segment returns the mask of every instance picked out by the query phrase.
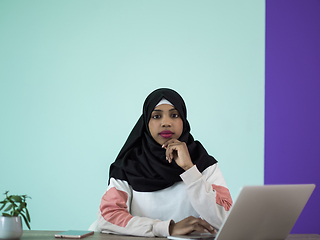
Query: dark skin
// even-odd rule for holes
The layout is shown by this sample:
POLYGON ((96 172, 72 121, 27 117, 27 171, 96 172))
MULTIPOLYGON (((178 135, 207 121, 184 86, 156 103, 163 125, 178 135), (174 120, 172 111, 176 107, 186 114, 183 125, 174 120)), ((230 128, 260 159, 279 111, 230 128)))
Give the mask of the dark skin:
MULTIPOLYGON (((169 163, 175 160, 176 164, 186 171, 194 166, 191 159, 186 143, 178 140, 182 132, 183 124, 178 112, 174 110, 172 106, 167 104, 164 104, 157 107, 152 114, 149 123, 149 129, 154 140, 160 144, 162 148, 166 149, 166 158, 169 163), (172 136, 168 138, 164 138, 159 135, 159 133, 164 130, 169 130, 173 132, 172 136)), ((189 234, 195 231, 203 233, 210 233, 214 234, 217 232, 214 227, 204 220, 200 218, 196 218, 192 216, 190 216, 176 223, 173 221, 171 221, 169 229, 169 235, 184 235, 189 234)))
POLYGON ((206 221, 200 218, 196 218, 192 216, 190 216, 176 223, 175 222, 171 222, 169 229, 169 234, 172 235, 184 235, 189 234, 196 231, 198 232, 205 233, 209 233, 214 234, 218 232, 206 221))
POLYGON ((185 142, 180 142, 179 140, 175 139, 170 139, 162 145, 162 148, 166 149, 166 158, 169 163, 170 163, 174 160, 177 164, 178 165, 186 171, 194 166, 191 159, 187 146, 185 142))

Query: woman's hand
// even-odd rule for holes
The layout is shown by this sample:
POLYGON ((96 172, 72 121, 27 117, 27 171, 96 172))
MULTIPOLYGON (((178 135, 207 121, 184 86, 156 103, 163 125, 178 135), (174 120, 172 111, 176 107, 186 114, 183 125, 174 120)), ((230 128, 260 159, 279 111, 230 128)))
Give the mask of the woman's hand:
POLYGON ((169 228, 169 234, 172 235, 184 235, 189 234, 195 231, 197 231, 203 233, 209 233, 213 234, 217 233, 217 232, 213 226, 212 226, 206 221, 200 218, 196 218, 192 216, 191 216, 184 219, 179 222, 175 223, 172 221, 169 228))
POLYGON ((166 159, 167 159, 169 163, 171 163, 173 159, 174 159, 177 164, 178 165, 186 171, 195 165, 192 162, 187 146, 185 142, 180 142, 179 140, 173 139, 168 140, 170 141, 165 142, 162 146, 162 148, 166 149, 166 159))

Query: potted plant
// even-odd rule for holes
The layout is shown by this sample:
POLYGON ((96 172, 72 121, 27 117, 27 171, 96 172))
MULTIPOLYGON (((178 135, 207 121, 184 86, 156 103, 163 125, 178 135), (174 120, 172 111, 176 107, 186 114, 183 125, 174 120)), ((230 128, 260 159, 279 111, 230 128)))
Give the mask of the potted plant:
POLYGON ((30 229, 30 216, 27 207, 26 198, 31 198, 26 195, 8 195, 8 190, 5 193, 6 196, 4 200, 0 202, 0 211, 2 211, 2 216, 0 216, 0 239, 19 239, 22 235, 22 228, 21 215, 24 220, 27 227, 30 229))

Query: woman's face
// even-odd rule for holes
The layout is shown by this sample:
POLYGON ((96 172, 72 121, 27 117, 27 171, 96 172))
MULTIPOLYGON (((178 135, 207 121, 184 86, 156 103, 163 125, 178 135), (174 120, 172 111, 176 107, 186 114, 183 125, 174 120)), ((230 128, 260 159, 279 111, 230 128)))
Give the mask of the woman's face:
POLYGON ((178 111, 174 106, 167 104, 163 104, 156 107, 151 114, 148 126, 151 134, 155 141, 161 145, 162 145, 167 141, 171 139, 177 139, 181 136, 183 129, 183 122, 178 111))

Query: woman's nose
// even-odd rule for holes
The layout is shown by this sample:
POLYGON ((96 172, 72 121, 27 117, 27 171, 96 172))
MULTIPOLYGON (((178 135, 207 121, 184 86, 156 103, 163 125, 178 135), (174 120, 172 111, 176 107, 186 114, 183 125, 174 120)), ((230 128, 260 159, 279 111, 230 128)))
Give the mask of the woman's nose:
POLYGON ((171 119, 169 117, 163 116, 161 124, 162 127, 166 127, 171 126, 171 119))

